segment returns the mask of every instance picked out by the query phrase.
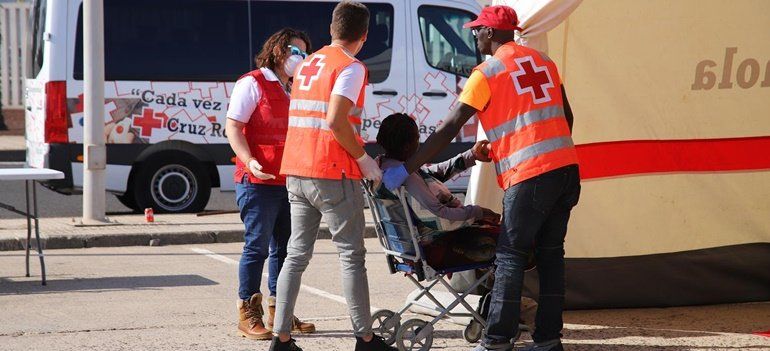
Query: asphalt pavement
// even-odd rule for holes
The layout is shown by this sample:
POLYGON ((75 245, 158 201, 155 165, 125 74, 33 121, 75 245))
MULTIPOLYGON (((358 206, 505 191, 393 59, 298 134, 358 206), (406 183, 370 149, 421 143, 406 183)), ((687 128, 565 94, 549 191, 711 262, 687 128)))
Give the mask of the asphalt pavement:
MULTIPOLYGON (((25 278, 23 252, 0 252, 0 350, 268 350, 269 343, 242 339, 235 334, 236 316, 237 263, 240 255, 241 243, 146 247, 96 248, 47 251, 48 286, 40 286, 36 260, 32 266, 33 277, 25 278)), ((565 313, 564 343, 567 350, 770 350, 770 338, 750 334, 754 332, 770 329, 770 303, 755 303, 712 306, 625 310, 569 311, 565 313)), ((349 351, 353 349, 350 321, 342 293, 337 255, 330 240, 318 240, 315 255, 304 277, 296 312, 299 317, 316 323, 319 333, 297 337, 301 346, 308 351, 349 351)), ((375 239, 367 239, 367 266, 373 308, 398 309, 413 287, 404 276, 388 274, 384 258, 375 239)), ((473 347, 462 339, 462 326, 447 322, 440 322, 434 334, 433 350, 469 350, 473 347)), ((423 316, 410 315, 404 318, 427 318, 423 316)))

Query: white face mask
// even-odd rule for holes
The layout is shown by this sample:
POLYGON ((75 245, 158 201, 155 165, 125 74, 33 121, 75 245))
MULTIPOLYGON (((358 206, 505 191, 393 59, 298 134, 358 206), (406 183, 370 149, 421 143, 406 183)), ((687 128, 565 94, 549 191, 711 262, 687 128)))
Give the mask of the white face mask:
POLYGON ((299 64, 303 62, 304 59, 299 55, 290 55, 286 60, 284 64, 284 68, 285 72, 289 77, 293 77, 295 71, 299 64))

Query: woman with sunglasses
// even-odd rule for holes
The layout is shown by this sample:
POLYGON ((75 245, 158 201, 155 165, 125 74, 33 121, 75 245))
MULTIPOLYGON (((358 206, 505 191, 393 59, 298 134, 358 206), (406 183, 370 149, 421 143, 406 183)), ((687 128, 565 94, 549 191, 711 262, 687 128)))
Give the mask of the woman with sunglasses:
MULTIPOLYGON (((277 279, 287 253, 287 244, 291 232, 288 194, 285 185, 285 178, 279 174, 288 122, 290 80, 296 68, 303 60, 311 49, 311 42, 306 33, 285 27, 267 39, 261 51, 255 58, 257 69, 244 75, 235 83, 227 113, 226 132, 229 143, 236 156, 236 168, 234 175, 236 186, 236 201, 245 227, 243 252, 239 264, 239 298, 237 303, 239 315, 238 334, 244 337, 256 340, 270 340, 274 314, 277 279), (262 295, 260 288, 264 261, 268 261, 268 312, 267 325, 263 323, 262 295)), ((293 317, 293 332, 310 333, 316 331, 312 323, 304 323, 293 317)))

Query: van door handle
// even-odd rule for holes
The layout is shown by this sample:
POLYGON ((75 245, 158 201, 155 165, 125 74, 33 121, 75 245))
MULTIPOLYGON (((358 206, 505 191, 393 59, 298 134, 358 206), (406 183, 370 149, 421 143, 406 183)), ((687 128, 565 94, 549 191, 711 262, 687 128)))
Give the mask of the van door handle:
POLYGON ((446 97, 448 93, 444 92, 434 91, 426 91, 428 92, 423 92, 422 95, 428 97, 446 97))
POLYGON ((376 95, 385 95, 394 96, 398 95, 398 92, 394 90, 376 90, 378 91, 373 91, 373 94, 376 95))

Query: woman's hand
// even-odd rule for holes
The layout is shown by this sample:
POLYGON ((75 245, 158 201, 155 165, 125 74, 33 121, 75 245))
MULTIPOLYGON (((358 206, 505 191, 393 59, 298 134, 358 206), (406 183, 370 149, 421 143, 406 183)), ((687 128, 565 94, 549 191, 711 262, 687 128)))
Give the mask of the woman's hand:
POLYGON ((275 179, 276 177, 273 175, 262 172, 262 167, 259 163, 255 158, 251 158, 248 163, 248 167, 250 172, 257 178, 263 180, 275 179))
POLYGON ((476 159, 481 162, 491 162, 490 151, 490 145, 489 141, 485 140, 480 140, 475 143, 472 149, 471 149, 476 159))

